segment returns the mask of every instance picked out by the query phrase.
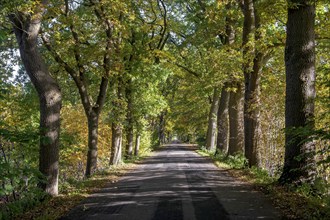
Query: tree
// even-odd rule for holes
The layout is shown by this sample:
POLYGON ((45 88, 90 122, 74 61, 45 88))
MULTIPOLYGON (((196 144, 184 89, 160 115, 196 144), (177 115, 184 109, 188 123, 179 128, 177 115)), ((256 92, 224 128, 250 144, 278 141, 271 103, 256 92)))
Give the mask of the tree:
POLYGON ((221 91, 220 99, 219 104, 217 116, 217 134, 216 149, 217 149, 216 153, 217 155, 218 151, 226 153, 228 149, 229 126, 228 109, 228 108, 230 93, 228 90, 229 83, 225 83, 221 91))
POLYGON ((136 136, 135 143, 134 152, 134 156, 139 156, 140 142, 141 138, 141 134, 139 133, 137 133, 136 136))
MULTIPOLYGON (((80 5, 76 9, 66 0, 64 9, 59 20, 65 20, 60 24, 61 28, 64 25, 69 32, 69 37, 62 33, 62 39, 59 40, 63 42, 66 36, 66 42, 74 42, 65 49, 65 55, 56 39, 52 41, 48 40, 45 33, 43 37, 43 41, 46 47, 50 52, 56 62, 71 76, 77 87, 84 109, 88 124, 88 148, 86 168, 86 177, 90 177, 97 169, 97 155, 98 133, 99 117, 105 101, 109 80, 111 60, 110 54, 113 49, 113 32, 114 27, 110 20, 106 16, 104 5, 101 6, 99 2, 92 1, 90 6, 84 6, 80 5), (86 15, 81 13, 94 9, 95 16, 99 21, 102 28, 96 30, 105 34, 101 37, 95 40, 95 33, 91 33, 90 29, 87 30, 83 33, 82 27, 78 29, 77 25, 83 26, 81 19, 75 22, 76 17, 93 16, 90 12, 86 15), (88 76, 93 69, 96 72, 102 71, 96 100, 92 100, 91 89, 92 85, 88 76), (99 40, 102 47, 100 52, 101 56, 93 57, 88 57, 89 54, 84 54, 83 51, 87 51, 86 46, 90 46, 92 50, 96 50, 95 44, 89 43, 88 39, 84 43, 82 39, 88 37, 93 38, 92 41, 99 40), (66 56, 70 53, 74 59, 66 56)), ((57 29, 53 25, 53 30, 49 30, 48 34, 57 29)), ((55 32, 54 36, 59 34, 55 32)))
POLYGON ((219 88, 214 88, 213 96, 211 104, 211 106, 208 119, 208 127, 206 141, 206 148, 209 150, 213 150, 215 147, 216 142, 217 126, 217 117, 219 101, 220 93, 218 89, 219 88))
POLYGON ((243 104, 243 98, 242 83, 238 80, 231 83, 232 88, 233 88, 230 92, 228 112, 229 112, 229 132, 228 155, 232 155, 238 152, 244 152, 244 135, 243 104), (234 92, 233 90, 234 88, 235 90, 234 92))
POLYGON ((285 141, 285 159, 283 171, 279 181, 285 183, 313 182, 315 178, 316 172, 315 160, 314 156, 315 150, 315 145, 308 131, 314 129, 314 111, 315 89, 315 32, 314 28, 315 18, 315 4, 307 0, 289 0, 288 5, 287 38, 286 40, 285 55, 286 77, 285 123, 286 130, 285 141))
MULTIPOLYGON (((226 92, 222 91, 219 107, 218 118, 218 127, 217 148, 224 150, 225 153, 232 155, 238 152, 243 151, 243 145, 242 147, 244 137, 243 128, 243 121, 241 116, 243 112, 242 105, 242 97, 243 97, 241 85, 241 77, 239 77, 237 73, 240 71, 232 65, 227 64, 228 68, 226 68, 227 73, 227 77, 225 85, 222 90, 226 89, 226 92)), ((233 4, 232 2, 228 2, 225 6, 226 13, 225 20, 225 33, 223 38, 224 48, 227 53, 227 55, 234 56, 233 60, 238 58, 235 55, 235 41, 237 41, 236 37, 235 26, 238 22, 237 23, 238 18, 232 16, 232 11, 237 10, 237 5, 233 4)), ((232 60, 229 62, 233 63, 232 60)))
POLYGON ((47 67, 38 49, 38 38, 40 30, 42 18, 47 6, 48 1, 44 1, 40 2, 35 0, 35 5, 30 11, 32 12, 20 11, 12 12, 9 16, 18 44, 23 65, 24 65, 25 69, 38 93, 40 105, 40 141, 39 164, 39 170, 45 175, 47 179, 45 183, 40 183, 41 188, 51 195, 56 196, 58 193, 59 148, 60 126, 61 92, 58 84, 55 79, 51 76, 47 67))
POLYGON ((123 84, 123 80, 121 76, 120 76, 116 79, 116 83, 113 85, 112 92, 113 99, 112 102, 112 110, 110 111, 111 117, 112 137, 111 144, 110 165, 117 165, 121 162, 122 156, 122 146, 123 140, 122 142, 123 134, 123 124, 125 120, 126 103, 124 100, 124 92, 125 88, 123 84))
POLYGON ((244 0, 244 7, 243 11, 244 17, 242 44, 243 50, 243 69, 245 85, 244 106, 244 131, 245 155, 248 160, 250 166, 259 166, 260 161, 258 149, 259 145, 258 143, 259 139, 259 121, 260 109, 259 111, 260 100, 259 96, 260 92, 260 76, 261 62, 263 54, 260 51, 255 45, 260 36, 259 27, 260 29, 260 19, 257 10, 255 0, 244 0))
POLYGON ((185 16, 176 22, 186 23, 186 27, 181 27, 176 34, 171 41, 176 46, 179 51, 175 64, 187 73, 189 74, 187 78, 194 74, 196 81, 193 86, 205 88, 204 89, 203 93, 211 93, 203 97, 210 100, 210 106, 208 118, 208 123, 206 135, 206 148, 210 150, 215 148, 217 130, 217 116, 220 94, 219 85, 223 84, 222 73, 218 64, 219 59, 219 49, 223 44, 222 39, 219 33, 219 27, 218 22, 221 26, 221 21, 215 12, 215 3, 207 4, 202 1, 195 2, 193 1, 188 1, 184 7, 186 7, 185 16))
POLYGON ((132 83, 131 79, 128 79, 126 90, 127 108, 126 120, 127 124, 126 129, 126 155, 128 158, 132 156, 133 154, 133 147, 134 135, 134 131, 133 122, 134 124, 133 112, 132 87, 132 83))

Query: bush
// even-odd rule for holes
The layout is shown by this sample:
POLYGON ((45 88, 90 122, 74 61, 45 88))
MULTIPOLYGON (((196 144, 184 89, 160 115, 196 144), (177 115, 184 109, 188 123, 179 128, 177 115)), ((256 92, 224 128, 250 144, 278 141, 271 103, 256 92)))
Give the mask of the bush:
POLYGON ((11 130, 0 128, 0 208, 1 212, 0 219, 8 219, 27 210, 37 204, 45 198, 45 194, 36 186, 41 182, 45 181, 45 177, 40 172, 37 168, 38 160, 37 158, 38 134, 37 130, 33 129, 11 130))
POLYGON ((45 193, 40 189, 36 187, 34 188, 24 192, 19 195, 19 199, 16 200, 6 204, 2 207, 0 209, 0 220, 11 219, 17 215, 21 214, 27 210, 39 204, 43 201, 48 198, 47 194, 45 193))

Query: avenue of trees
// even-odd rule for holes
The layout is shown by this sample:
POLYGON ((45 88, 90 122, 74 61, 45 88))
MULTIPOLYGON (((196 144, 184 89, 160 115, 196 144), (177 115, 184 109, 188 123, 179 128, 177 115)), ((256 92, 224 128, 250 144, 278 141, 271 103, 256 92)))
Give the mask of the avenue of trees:
POLYGON ((8 202, 29 196, 39 189, 53 196, 58 195, 62 184, 70 179, 88 178, 96 172, 121 163, 125 159, 129 159, 176 138, 186 142, 198 143, 207 149, 227 156, 244 155, 248 167, 258 167, 279 178, 279 183, 314 184, 317 180, 328 184, 330 157, 329 153, 330 97, 330 8, 326 1, 292 0, 225 0, 221 1, 187 0, 28 0, 0 0, 0 11, 0 197, 8 202))

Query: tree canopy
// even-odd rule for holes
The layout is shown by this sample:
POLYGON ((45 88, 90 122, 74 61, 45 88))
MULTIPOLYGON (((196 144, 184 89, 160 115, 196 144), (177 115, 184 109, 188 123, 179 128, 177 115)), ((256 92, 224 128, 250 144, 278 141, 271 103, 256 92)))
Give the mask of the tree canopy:
POLYGON ((197 144, 224 156, 244 155, 249 167, 255 166, 266 170, 270 175, 278 177, 282 183, 313 184, 319 179, 328 184, 329 170, 330 72, 330 9, 327 1, 281 0, 227 0, 221 1, 183 0, 64 0, 2 0, 0 4, 0 100, 0 198, 6 198, 7 203, 26 197, 40 190, 57 196, 58 186, 72 179, 82 179, 151 150, 158 146, 176 139, 197 144), (303 15, 307 7, 312 15, 307 21, 303 15), (301 30, 307 30, 311 37, 307 40, 301 30), (306 55, 310 64, 310 69, 304 68, 306 55), (307 174, 303 172, 297 173, 295 169, 308 169, 307 174), (296 58, 292 58, 295 48, 300 52, 296 58), (299 113, 306 115, 306 120, 300 119, 299 113), (295 12, 303 13, 300 18, 295 12), (295 105, 294 101, 304 103, 295 105))

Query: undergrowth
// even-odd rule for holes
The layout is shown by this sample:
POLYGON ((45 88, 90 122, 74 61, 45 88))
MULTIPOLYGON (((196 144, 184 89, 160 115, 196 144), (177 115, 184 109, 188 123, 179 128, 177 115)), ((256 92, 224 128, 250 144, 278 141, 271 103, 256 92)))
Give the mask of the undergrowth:
POLYGON ((73 178, 69 178, 59 184, 59 189, 60 195, 56 197, 52 197, 48 196, 39 189, 36 188, 23 198, 17 201, 9 203, 4 206, 0 207, 0 220, 15 219, 50 219, 57 219, 62 216, 75 206, 82 200, 88 196, 91 193, 109 184, 117 182, 120 177, 134 166, 134 163, 137 163, 148 155, 147 154, 141 157, 134 157, 125 160, 122 164, 115 166, 111 166, 110 168, 97 171, 91 178, 79 180, 73 178))

